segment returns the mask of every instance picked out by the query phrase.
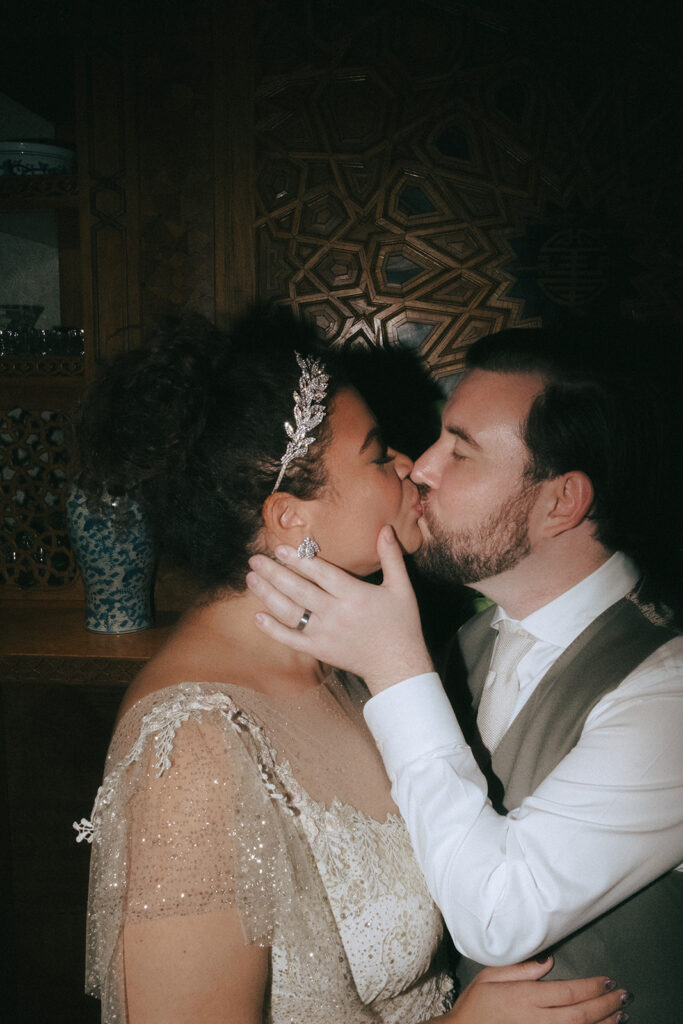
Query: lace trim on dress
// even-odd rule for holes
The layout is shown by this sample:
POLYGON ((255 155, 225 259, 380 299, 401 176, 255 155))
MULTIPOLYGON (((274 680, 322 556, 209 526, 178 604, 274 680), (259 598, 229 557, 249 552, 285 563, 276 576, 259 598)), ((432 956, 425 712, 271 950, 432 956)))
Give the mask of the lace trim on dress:
POLYGON ((249 732, 259 746, 261 757, 257 762, 259 774, 272 800, 279 801, 283 810, 292 816, 295 812, 287 794, 281 791, 273 780, 277 777, 274 751, 268 746, 263 729, 226 694, 219 693, 205 694, 199 684, 189 684, 185 693, 155 708, 143 717, 141 730, 136 742, 128 754, 104 780, 97 792, 90 819, 83 818, 72 826, 77 831, 76 842, 100 842, 101 836, 102 813, 111 803, 121 774, 142 756, 148 737, 153 736, 156 755, 155 774, 158 779, 171 768, 173 745, 177 731, 194 713, 219 711, 236 733, 249 732))
MULTIPOLYGON (((287 761, 278 763, 278 771, 295 807, 300 813, 299 820, 316 862, 348 959, 356 987, 363 1001, 370 1006, 389 999, 398 999, 406 1013, 409 998, 405 990, 411 982, 419 980, 421 971, 435 956, 443 935, 442 923, 416 861, 406 827, 399 815, 390 813, 382 823, 335 797, 328 807, 312 798, 297 782, 287 761)), ((441 976, 439 995, 444 1000, 451 992, 451 978, 441 976)), ((425 997, 424 990, 414 994, 417 1003, 425 997)))

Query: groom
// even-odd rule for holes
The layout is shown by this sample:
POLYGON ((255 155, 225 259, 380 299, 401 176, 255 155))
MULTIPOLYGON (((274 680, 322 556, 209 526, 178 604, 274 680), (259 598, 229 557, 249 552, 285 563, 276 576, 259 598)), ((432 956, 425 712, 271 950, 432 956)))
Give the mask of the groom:
POLYGON ((261 625, 268 634, 364 677, 373 695, 365 710, 427 881, 459 949, 469 960, 464 979, 482 963, 508 963, 552 947, 556 976, 616 974, 634 990, 644 1022, 662 1024, 679 1016, 683 874, 675 870, 683 858, 683 639, 670 627, 654 587, 677 559, 664 545, 668 523, 659 520, 672 479, 662 479, 656 405, 648 400, 646 382, 602 374, 594 352, 544 331, 513 330, 479 340, 468 352, 467 371, 445 407, 441 438, 418 459, 411 475, 423 494, 421 563, 438 578, 471 584, 495 604, 463 626, 454 663, 463 658, 473 707, 464 724, 491 786, 489 790, 429 660, 399 549, 389 529, 379 539, 385 581, 377 588, 350 578, 321 559, 301 564, 285 548, 276 554, 299 573, 258 556, 249 583, 286 625, 264 614, 261 625), (293 630, 304 606, 312 612, 306 631, 293 630), (290 598, 291 615, 284 615, 274 586, 290 598))

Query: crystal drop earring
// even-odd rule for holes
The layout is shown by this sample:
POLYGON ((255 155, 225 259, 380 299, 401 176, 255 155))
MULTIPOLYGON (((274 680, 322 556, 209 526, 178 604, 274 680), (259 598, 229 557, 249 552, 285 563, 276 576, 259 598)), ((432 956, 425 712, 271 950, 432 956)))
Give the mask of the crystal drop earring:
POLYGON ((306 536, 297 549, 297 555, 299 559, 310 559, 315 558, 320 551, 320 547, 314 539, 306 536))

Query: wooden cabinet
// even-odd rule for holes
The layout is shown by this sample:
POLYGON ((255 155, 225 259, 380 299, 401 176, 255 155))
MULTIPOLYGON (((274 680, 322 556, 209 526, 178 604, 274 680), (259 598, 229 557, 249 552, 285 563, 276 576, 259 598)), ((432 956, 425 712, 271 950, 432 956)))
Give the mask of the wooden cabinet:
MULTIPOLYGON (((83 594, 66 532, 63 503, 68 467, 68 416, 85 382, 85 366, 81 269, 78 177, 74 175, 0 175, 0 224, 3 216, 17 234, 2 236, 10 242, 15 237, 36 235, 38 227, 55 238, 54 250, 37 243, 34 251, 52 251, 45 276, 42 268, 36 268, 35 296, 41 299, 41 286, 49 290, 59 322, 38 319, 39 329, 3 330, 0 357, 0 459, 2 466, 0 481, 0 600, 68 598, 79 602, 83 594)), ((29 254, 24 277, 30 277, 33 270, 29 254)))
POLYGON ((69 465, 69 419, 77 398, 100 364, 119 351, 139 342, 141 331, 137 251, 138 185, 136 170, 136 143, 129 126, 135 115, 135 104, 129 101, 129 64, 114 44, 112 53, 86 28, 75 36, 72 64, 61 69, 71 84, 73 120, 60 130, 73 139, 78 159, 74 175, 8 175, 0 177, 0 209, 29 220, 37 213, 54 217, 57 246, 56 267, 61 323, 82 331, 83 352, 6 352, 0 355, 0 454, 2 462, 0 525, 0 600, 25 603, 60 600, 82 604, 83 592, 66 534, 64 518, 64 497, 69 465))
POLYGON ((99 1002, 84 994, 85 918, 89 864, 89 846, 76 843, 72 822, 88 816, 101 779, 104 760, 115 717, 126 684, 166 637, 172 619, 167 615, 155 629, 120 637, 89 635, 82 628, 82 609, 47 604, 39 609, 0 609, 0 812, 3 823, 1 847, 4 860, 2 869, 3 917, 6 934, 0 964, 3 1019, 18 1024, 95 1024, 100 1018, 99 1002))
MULTIPOLYGON (((83 329, 84 357, 68 360, 0 358, 0 459, 7 472, 0 479, 0 601, 28 604, 59 601, 74 605, 83 603, 83 590, 64 530, 63 507, 68 458, 69 415, 82 389, 112 356, 135 346, 168 316, 197 311, 225 326, 254 296, 250 36, 248 3, 225 4, 199 0, 190 13, 182 4, 169 10, 162 26, 142 12, 130 23, 124 11, 106 18, 96 5, 71 28, 73 71, 64 68, 72 87, 72 121, 63 131, 73 138, 77 153, 77 174, 64 178, 45 176, 0 178, 0 211, 51 210, 60 221, 60 275, 63 314, 83 329)), ((156 603, 163 607, 175 601, 162 582, 156 603)))

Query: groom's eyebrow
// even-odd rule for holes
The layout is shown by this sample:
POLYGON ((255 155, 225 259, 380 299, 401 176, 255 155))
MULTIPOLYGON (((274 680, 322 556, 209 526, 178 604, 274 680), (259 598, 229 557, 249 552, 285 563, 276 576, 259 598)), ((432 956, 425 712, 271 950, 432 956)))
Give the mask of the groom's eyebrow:
POLYGON ((374 441, 377 441, 381 444, 383 444, 383 438, 379 426, 374 426, 368 433, 360 449, 361 454, 367 450, 374 441))
POLYGON ((477 450, 480 450, 480 446, 468 432, 462 428, 456 425, 450 425, 445 428, 447 433, 448 433, 459 438, 472 447, 477 450))

